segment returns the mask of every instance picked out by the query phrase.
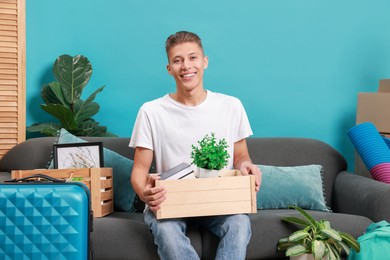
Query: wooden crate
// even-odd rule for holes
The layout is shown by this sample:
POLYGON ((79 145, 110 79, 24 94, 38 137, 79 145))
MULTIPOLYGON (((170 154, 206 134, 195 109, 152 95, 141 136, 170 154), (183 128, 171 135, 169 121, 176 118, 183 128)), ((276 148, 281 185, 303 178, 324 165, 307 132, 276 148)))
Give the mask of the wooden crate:
POLYGON ((257 213, 255 183, 255 176, 251 175, 247 176, 241 176, 239 171, 228 171, 220 177, 212 178, 189 179, 175 180, 156 180, 156 186, 164 186, 167 190, 166 199, 162 204, 160 209, 157 213, 157 219, 185 217, 204 216, 221 215, 247 213, 257 213))
POLYGON ((113 212, 114 207, 113 196, 113 183, 112 168, 80 168, 78 169, 46 169, 24 170, 15 170, 11 172, 11 178, 15 178, 17 179, 27 177, 39 173, 61 179, 68 179, 72 181, 76 181, 73 178, 85 184, 89 188, 91 196, 91 203, 94 217, 102 217, 113 212))

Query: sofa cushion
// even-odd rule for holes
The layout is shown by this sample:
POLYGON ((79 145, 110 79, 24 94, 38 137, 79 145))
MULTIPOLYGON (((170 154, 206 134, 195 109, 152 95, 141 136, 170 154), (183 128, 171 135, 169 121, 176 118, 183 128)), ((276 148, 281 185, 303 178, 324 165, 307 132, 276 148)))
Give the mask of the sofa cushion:
MULTIPOLYGON (((135 210, 134 205, 135 193, 130 182, 130 178, 133 165, 133 160, 127 158, 107 148, 103 148, 104 167, 113 168, 113 179, 114 199, 114 203, 115 211, 134 212, 135 210)), ((58 139, 56 143, 60 144, 71 143, 76 143, 87 142, 87 141, 73 135, 64 129, 60 129, 58 139)), ((50 160, 48 168, 53 168, 53 160, 50 160)))
MULTIPOLYGON (((153 241, 153 236, 148 227, 144 222, 142 213, 113 212, 113 213, 102 218, 94 218, 94 229, 91 233, 91 240, 93 247, 94 254, 93 259, 98 260, 117 259, 115 260, 126 259, 137 259, 158 260, 160 259, 157 253, 157 249, 153 241)), ((190 239, 192 245, 202 259, 215 259, 203 253, 204 247, 204 240, 202 235, 198 228, 190 224, 186 230, 186 234, 190 239)))
POLYGON ((323 169, 322 165, 312 165, 294 166, 286 167, 263 165, 258 165, 258 166, 262 172, 262 181, 260 189, 257 195, 257 209, 287 209, 291 204, 306 209, 324 211, 330 211, 326 204, 324 193, 322 175, 323 169))

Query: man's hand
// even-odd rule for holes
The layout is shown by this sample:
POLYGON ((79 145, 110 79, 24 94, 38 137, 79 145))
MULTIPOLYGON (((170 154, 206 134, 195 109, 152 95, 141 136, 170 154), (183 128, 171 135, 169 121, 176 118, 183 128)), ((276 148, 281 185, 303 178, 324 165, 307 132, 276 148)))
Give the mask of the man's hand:
POLYGON ((256 192, 258 192, 260 188, 262 174, 259 168, 255 165, 249 161, 245 161, 241 163, 240 170, 242 174, 242 175, 246 175, 251 174, 255 176, 255 188, 256 192))
POLYGON ((166 199, 165 195, 167 191, 166 191, 165 187, 161 186, 157 187, 155 185, 155 180, 160 179, 160 177, 156 175, 149 175, 145 189, 143 191, 143 195, 144 201, 155 214, 157 213, 157 212, 160 208, 161 203, 166 199))

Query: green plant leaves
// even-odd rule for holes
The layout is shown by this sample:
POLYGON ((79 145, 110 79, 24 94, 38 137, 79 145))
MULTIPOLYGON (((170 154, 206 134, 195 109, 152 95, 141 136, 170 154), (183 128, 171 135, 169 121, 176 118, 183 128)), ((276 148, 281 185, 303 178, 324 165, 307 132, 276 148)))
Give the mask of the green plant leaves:
POLYGON ((98 113, 100 106, 94 100, 96 97, 106 86, 103 86, 94 91, 85 101, 81 99, 82 92, 85 87, 91 78, 92 70, 91 64, 86 57, 79 55, 72 57, 66 54, 58 57, 53 65, 53 73, 58 82, 52 82, 42 86, 41 96, 46 104, 41 104, 42 109, 57 119, 61 123, 50 123, 34 124, 26 129, 30 132, 40 132, 45 135, 56 136, 59 129, 64 128, 69 132, 77 136, 116 136, 107 132, 107 128, 99 125, 100 124, 91 118, 98 113))
POLYGON ((104 88, 106 86, 102 86, 94 92, 84 101, 78 100, 78 101, 75 105, 75 109, 76 113, 75 118, 76 122, 81 122, 93 116, 99 111, 100 107, 97 103, 92 102, 95 98, 97 94, 101 92, 104 88))
POLYGON ((318 223, 312 216, 302 209, 296 206, 291 206, 288 208, 293 208, 299 212, 300 214, 304 216, 307 221, 308 221, 313 228, 317 228, 318 227, 318 223))
POLYGON ((65 102, 61 89, 60 84, 57 82, 52 82, 48 84, 43 86, 41 92, 41 96, 43 100, 44 100, 46 104, 61 104, 67 108, 69 108, 69 104, 65 102))
POLYGON ((328 229, 324 229, 320 230, 320 234, 324 235, 328 238, 333 239, 336 241, 342 241, 342 238, 338 232, 338 231, 335 230, 330 228, 326 228, 328 229))
POLYGON ((291 206, 288 208, 293 208, 299 212, 305 219, 301 219, 296 217, 283 217, 282 220, 286 222, 299 225, 305 227, 301 230, 295 231, 288 237, 280 239, 278 243, 278 250, 286 250, 286 256, 295 256, 307 253, 312 253, 315 259, 321 259, 325 256, 328 256, 329 260, 340 259, 340 254, 344 251, 348 255, 352 247, 356 252, 360 252, 360 246, 356 239, 350 235, 331 228, 331 225, 329 221, 324 219, 317 221, 307 212, 296 206, 291 206))
POLYGON ((292 242, 297 242, 306 238, 310 236, 310 234, 305 230, 299 230, 295 232, 288 237, 288 240, 292 242))
POLYGON ((296 256, 304 254, 309 252, 306 248, 305 246, 299 244, 289 247, 286 251, 286 256, 296 256))
POLYGON ((66 102, 70 104, 74 104, 76 100, 80 98, 84 87, 86 86, 90 79, 92 72, 92 65, 86 57, 79 55, 73 57, 65 54, 58 57, 55 62, 53 68, 53 73, 56 79, 62 87, 62 92, 65 98, 66 102))
POLYGON ((294 217, 282 217, 282 220, 293 224, 297 224, 303 226, 310 226, 310 223, 307 221, 300 218, 294 217))
POLYGON ((74 114, 68 109, 62 105, 60 104, 49 104, 45 105, 41 105, 41 108, 58 119, 61 123, 64 128, 69 129, 74 129, 78 126, 77 125, 74 119, 74 114))
POLYGON ((61 124, 55 123, 37 123, 32 125, 27 129, 31 132, 39 132, 48 136, 55 136, 57 135, 57 131, 61 129, 61 124))
POLYGON ((311 250, 312 253, 315 259, 322 259, 324 256, 326 252, 326 246, 324 242, 320 240, 314 240, 311 245, 312 245, 311 250))
POLYGON ((200 168, 208 169, 213 170, 220 170, 228 164, 228 159, 230 156, 227 150, 228 145, 225 139, 222 139, 218 141, 216 140, 215 133, 211 133, 210 135, 207 134, 202 140, 198 141, 198 146, 192 145, 191 157, 193 160, 193 164, 200 168))
POLYGON ((344 232, 339 232, 341 236, 343 241, 351 248, 358 253, 360 252, 360 245, 355 238, 351 236, 351 235, 344 232))

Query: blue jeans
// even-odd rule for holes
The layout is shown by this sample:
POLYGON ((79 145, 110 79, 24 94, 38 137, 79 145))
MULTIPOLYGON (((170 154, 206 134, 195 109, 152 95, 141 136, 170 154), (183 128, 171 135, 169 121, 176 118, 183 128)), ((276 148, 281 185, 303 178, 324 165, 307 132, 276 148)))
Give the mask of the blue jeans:
POLYGON ((187 224, 190 222, 201 228, 207 228, 220 239, 219 245, 217 251, 216 259, 236 260, 245 259, 247 246, 251 236, 251 230, 250 221, 248 215, 243 214, 193 218, 171 219, 157 220, 153 212, 149 210, 146 210, 144 217, 146 223, 154 236, 154 241, 157 246, 159 255, 162 260, 172 260, 199 259, 199 256, 190 243, 190 239, 186 236, 187 224))

